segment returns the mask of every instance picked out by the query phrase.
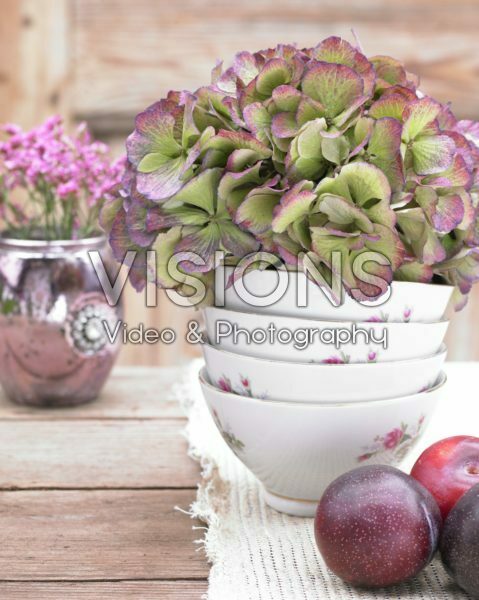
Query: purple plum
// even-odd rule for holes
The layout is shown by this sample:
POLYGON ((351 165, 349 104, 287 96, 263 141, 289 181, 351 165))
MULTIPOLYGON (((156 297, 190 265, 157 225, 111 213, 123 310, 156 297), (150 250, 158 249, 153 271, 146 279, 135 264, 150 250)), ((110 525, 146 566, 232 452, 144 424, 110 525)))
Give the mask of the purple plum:
POLYGON ((376 588, 397 584, 416 576, 432 559, 438 546, 442 520, 439 508, 432 495, 420 484, 408 475, 392 467, 380 465, 372 465, 355 469, 339 477, 326 490, 318 506, 315 519, 315 536, 318 547, 327 565, 338 577, 354 586, 376 588))
POLYGON ((445 523, 440 545, 441 556, 445 567, 461 588, 474 598, 479 598, 479 483, 469 490, 457 503, 451 511, 445 523))

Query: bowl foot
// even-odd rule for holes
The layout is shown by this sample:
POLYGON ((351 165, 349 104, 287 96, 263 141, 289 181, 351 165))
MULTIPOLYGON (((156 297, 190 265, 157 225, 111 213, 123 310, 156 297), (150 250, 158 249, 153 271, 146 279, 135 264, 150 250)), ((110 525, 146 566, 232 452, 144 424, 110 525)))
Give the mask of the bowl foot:
POLYGON ((264 489, 264 498, 267 504, 276 511, 293 516, 304 517, 314 517, 319 500, 317 501, 311 501, 307 500, 290 498, 278 495, 268 490, 264 489))

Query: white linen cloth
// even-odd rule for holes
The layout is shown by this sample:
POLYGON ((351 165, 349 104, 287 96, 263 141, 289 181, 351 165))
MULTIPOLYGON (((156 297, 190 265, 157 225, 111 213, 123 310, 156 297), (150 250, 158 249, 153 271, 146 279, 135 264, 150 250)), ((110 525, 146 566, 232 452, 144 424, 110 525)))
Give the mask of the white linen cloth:
MULTIPOLYGON (((208 526, 201 541, 211 566, 206 600, 367 600, 372 599, 463 600, 469 598, 452 583, 438 558, 416 579, 387 590, 365 591, 351 588, 328 571, 315 545, 312 519, 297 518, 278 513, 267 506, 261 496, 261 486, 230 450, 219 435, 206 407, 198 382, 198 373, 203 361, 197 360, 185 368, 183 380, 175 387, 175 394, 187 413, 188 421, 186 432, 190 456, 201 463, 202 473, 196 500, 191 507, 191 516, 203 520, 208 526)), ((403 468, 410 468, 420 452, 433 442, 451 435, 479 435, 479 403, 471 397, 479 372, 478 363, 448 363, 446 369, 449 379, 445 397, 423 438, 403 468)))

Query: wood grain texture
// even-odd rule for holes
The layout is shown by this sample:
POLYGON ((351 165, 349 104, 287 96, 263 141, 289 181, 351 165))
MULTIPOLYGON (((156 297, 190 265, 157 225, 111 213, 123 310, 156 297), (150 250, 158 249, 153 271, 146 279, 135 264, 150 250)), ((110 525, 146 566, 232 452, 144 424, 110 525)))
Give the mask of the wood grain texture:
POLYGON ((24 127, 31 127, 53 112, 61 112, 69 121, 69 97, 72 69, 70 46, 71 4, 70 0, 2 0, 0 26, 0 121, 8 120, 20 122, 24 127))
POLYGON ((179 369, 117 368, 98 402, 66 410, 42 411, 14 405, 2 398, 0 406, 0 599, 62 600, 66 598, 129 598, 199 599, 206 590, 207 562, 195 543, 203 533, 192 528, 203 526, 174 507, 187 510, 194 498, 199 472, 197 464, 187 457, 187 446, 181 432, 186 422, 170 395, 170 386, 179 379, 179 369))
POLYGON ((207 577, 208 567, 201 552, 196 552, 197 547, 193 541, 202 536, 191 528, 196 523, 174 509, 175 505, 187 509, 196 494, 191 490, 130 491, 60 491, 0 492, 1 543, 0 548, 0 580, 65 580, 69 581, 96 580, 182 579, 207 577))
POLYGON ((35 600, 62 600, 78 598, 85 600, 150 600, 200 600, 202 596, 207 590, 207 581, 192 581, 184 580, 171 582, 161 581, 147 581, 141 582, 135 581, 111 582, 83 582, 79 583, 65 582, 43 583, 13 582, 0 582, 0 597, 4 600, 24 600, 28 598, 35 600))
POLYGON ((200 476, 198 465, 187 458, 187 444, 181 433, 185 425, 185 420, 150 420, 146 421, 52 421, 19 421, 13 424, 9 421, 0 421, 0 489, 45 488, 71 489, 84 488, 195 488, 200 476))
POLYGON ((74 112, 101 125, 104 116, 116 131, 121 127, 131 128, 131 119, 135 113, 158 99, 170 89, 193 89, 209 81, 209 74, 218 57, 230 61, 235 52, 245 48, 254 50, 284 42, 296 42, 301 46, 314 45, 323 38, 333 34, 351 38, 350 29, 355 27, 367 54, 389 54, 401 58, 409 68, 421 76, 423 90, 445 101, 451 101, 460 116, 478 116, 477 98, 479 93, 479 39, 477 32, 479 4, 471 0, 454 1, 410 0, 399 3, 371 0, 336 1, 332 0, 246 0, 242 2, 187 0, 172 2, 165 0, 138 0, 133 11, 130 0, 74 0, 74 112))
POLYGON ((75 407, 56 409, 39 409, 14 404, 7 399, 0 388, 0 420, 12 419, 45 420, 108 419, 117 419, 182 418, 183 414, 178 403, 172 395, 172 386, 180 381, 181 372, 180 368, 136 367, 116 367, 97 400, 91 403, 75 407))

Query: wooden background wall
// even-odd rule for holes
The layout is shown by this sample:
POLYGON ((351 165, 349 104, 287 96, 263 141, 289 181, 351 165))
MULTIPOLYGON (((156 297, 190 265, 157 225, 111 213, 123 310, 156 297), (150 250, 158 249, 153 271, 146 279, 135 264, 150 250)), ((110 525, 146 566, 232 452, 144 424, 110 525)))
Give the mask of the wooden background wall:
MULTIPOLYGON (((241 48, 258 49, 282 42, 294 42, 307 47, 332 34, 351 38, 350 29, 354 28, 368 54, 390 54, 404 60, 410 70, 421 75, 423 89, 443 101, 451 101, 457 116, 479 119, 479 0, 242 0, 238 2, 226 0, 0 0, 0 121, 11 120, 29 127, 52 112, 61 112, 69 123, 86 120, 96 135, 112 144, 116 153, 122 152, 123 140, 131 130, 135 114, 162 96, 171 88, 192 89, 209 80, 209 72, 218 57, 228 60, 241 48)), ((466 309, 455 318, 449 334, 450 357, 454 359, 479 359, 479 285, 466 309)), ((130 325, 141 322, 158 327, 175 325, 180 332, 195 314, 175 307, 163 300, 159 308, 146 310, 143 297, 127 292, 127 320, 130 325)), ((185 359, 197 351, 181 341, 173 346, 126 346, 120 360, 130 364, 171 364, 185 359)))

